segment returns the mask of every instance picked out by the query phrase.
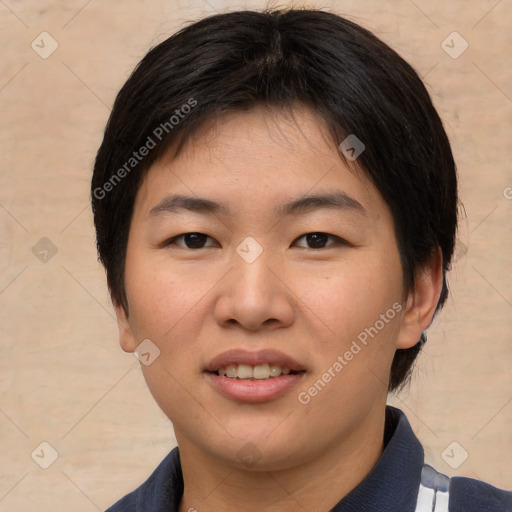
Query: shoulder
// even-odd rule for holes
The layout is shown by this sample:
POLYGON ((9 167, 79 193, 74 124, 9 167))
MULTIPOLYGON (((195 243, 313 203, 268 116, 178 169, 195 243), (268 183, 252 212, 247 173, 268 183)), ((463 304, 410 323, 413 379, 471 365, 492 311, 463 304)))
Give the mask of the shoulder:
POLYGON ((422 469, 421 482, 416 511, 432 510, 444 512, 512 512, 512 492, 500 489, 480 480, 456 476, 450 478, 425 463, 422 469))
POLYGON ((507 491, 478 480, 464 477, 452 477, 450 480, 450 495, 449 508, 450 512, 468 512, 473 511, 478 512, 482 511, 489 512, 512 512, 512 491, 507 491))
POLYGON ((180 493, 181 471, 178 448, 174 448, 160 463, 146 481, 137 488, 119 500, 106 510, 106 512, 154 512, 167 511, 170 503, 173 500, 175 492, 180 493))

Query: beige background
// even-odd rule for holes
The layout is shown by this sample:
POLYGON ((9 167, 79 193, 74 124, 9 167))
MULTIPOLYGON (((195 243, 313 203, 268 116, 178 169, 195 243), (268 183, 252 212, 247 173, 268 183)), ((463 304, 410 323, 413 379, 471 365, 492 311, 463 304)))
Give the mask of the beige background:
MULTIPOLYGON (((116 328, 102 270, 96 260, 94 235, 88 195, 92 164, 114 96, 144 52, 190 21, 212 13, 244 7, 264 7, 264 2, 91 0, 49 1, 0 0, 0 41, 3 49, 0 70, 0 328, 0 511, 102 510, 143 481, 175 443, 171 426, 149 395, 136 359, 118 348, 116 328), (48 32, 59 43, 56 51, 44 60, 31 47, 32 40, 41 47, 42 31, 48 32), (50 461, 51 449, 38 446, 46 440, 60 457, 46 470, 36 464, 50 461), (38 240, 48 237, 58 252, 44 254, 38 240)), ((413 64, 426 81, 452 142, 460 174, 460 193, 468 214, 461 227, 458 261, 450 277, 452 294, 446 309, 431 328, 428 346, 420 359, 411 388, 390 401, 404 409, 424 445, 428 461, 447 474, 478 477, 500 487, 512 489, 512 255, 512 199, 512 149, 511 0, 450 1, 405 0, 389 1, 355 0, 307 4, 331 9, 367 26, 413 64), (445 52, 440 43, 455 30, 470 44, 456 60, 445 52), (470 455, 456 470, 451 467, 462 461, 463 449, 470 455)))

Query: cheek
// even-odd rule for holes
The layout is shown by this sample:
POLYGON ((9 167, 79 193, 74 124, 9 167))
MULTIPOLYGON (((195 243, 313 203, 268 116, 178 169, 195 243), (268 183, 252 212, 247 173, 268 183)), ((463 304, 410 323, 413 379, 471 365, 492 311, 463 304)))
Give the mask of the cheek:
POLYGON ((130 324, 137 343, 147 338, 158 347, 159 354, 150 365, 140 365, 149 390, 160 408, 171 418, 179 416, 179 411, 188 410, 190 415, 194 413, 192 394, 182 391, 195 389, 190 381, 197 372, 194 366, 198 352, 197 342, 200 338, 200 322, 194 322, 194 318, 205 313, 202 299, 211 287, 197 272, 195 277, 169 269, 169 265, 164 262, 149 262, 149 257, 133 255, 127 260, 126 271, 126 289, 130 306, 130 324))
POLYGON ((388 259, 382 258, 378 259, 362 257, 351 261, 345 261, 342 265, 338 263, 329 270, 324 269, 320 272, 310 272, 298 273, 294 278, 294 291, 302 303, 308 308, 321 320, 332 335, 340 336, 345 339, 349 336, 357 335, 361 330, 374 324, 396 301, 400 301, 402 288, 401 268, 392 257, 388 259))
POLYGON ((317 404, 326 406, 333 401, 343 400, 344 404, 368 401, 386 392, 390 369, 401 321, 402 271, 397 254, 389 253, 389 257, 375 257, 369 254, 337 267, 335 272, 325 273, 315 279, 304 275, 296 287, 307 297, 304 301, 314 313, 310 318, 320 318, 315 322, 319 329, 314 333, 327 332, 326 336, 322 338, 315 336, 316 349, 312 355, 315 365, 315 375, 313 380, 332 380, 333 384, 327 393, 323 393, 317 404))
POLYGON ((159 365, 144 366, 142 369, 151 389, 158 389, 162 384, 166 388, 173 385, 165 371, 158 366, 165 366, 165 370, 179 377, 180 382, 185 382, 195 374, 198 356, 203 348, 198 345, 205 342, 204 330, 205 324, 211 316, 211 298, 212 290, 219 277, 211 272, 191 271, 170 266, 168 261, 161 258, 156 262, 143 254, 133 256, 127 261, 126 286, 130 309, 130 324, 137 343, 145 339, 150 339, 160 350, 159 365))
POLYGON ((127 256, 126 267, 126 289, 130 307, 131 327, 137 331, 139 335, 160 340, 171 334, 179 325, 193 305, 199 301, 206 291, 206 286, 182 273, 170 268, 168 263, 164 261, 156 261, 142 252, 138 253, 133 252, 127 256))

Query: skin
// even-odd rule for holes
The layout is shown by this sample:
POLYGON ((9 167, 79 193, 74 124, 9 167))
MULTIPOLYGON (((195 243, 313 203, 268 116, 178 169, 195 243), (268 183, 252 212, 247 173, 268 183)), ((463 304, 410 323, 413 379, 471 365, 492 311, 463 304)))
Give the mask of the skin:
POLYGON ((349 169, 327 136, 321 118, 306 109, 296 109, 293 120, 288 114, 257 108, 248 112, 228 114, 194 138, 177 158, 166 157, 152 165, 138 192, 128 240, 125 281, 130 315, 116 305, 122 349, 132 353, 143 339, 150 339, 161 352, 151 365, 141 367, 152 395, 172 422, 180 450, 185 488, 179 511, 328 511, 365 478, 382 454, 385 408, 391 363, 396 349, 413 347, 431 321, 442 288, 441 259, 439 251, 417 275, 414 290, 404 293, 401 263, 390 210, 373 185, 355 168, 349 169), (300 385, 277 399, 257 404, 238 403, 219 394, 204 377, 203 368, 215 356, 231 348, 275 348, 291 356, 307 368, 300 385), (359 333, 371 326, 396 302, 403 308, 306 406, 300 403, 297 395, 314 384, 348 349, 359 333), (288 218, 274 215, 274 206, 310 193, 340 190, 360 202, 366 211, 324 209, 288 218), (184 211, 150 216, 149 211, 170 193, 198 196, 228 204, 231 213, 208 215, 184 211), (249 235, 264 248, 260 256, 249 264, 237 254, 236 247, 249 235), (164 241, 192 231, 206 234, 202 248, 188 248, 183 236, 172 245, 162 246, 164 241), (323 248, 312 247, 302 235, 317 232, 336 236, 323 239, 323 248), (237 454, 244 447, 260 459, 253 465, 246 464, 237 454))

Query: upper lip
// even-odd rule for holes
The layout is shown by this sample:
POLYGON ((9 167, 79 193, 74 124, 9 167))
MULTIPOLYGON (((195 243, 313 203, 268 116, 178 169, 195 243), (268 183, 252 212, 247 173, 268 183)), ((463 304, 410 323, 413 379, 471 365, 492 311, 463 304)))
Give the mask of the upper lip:
POLYGON ((302 371, 306 369, 303 366, 291 357, 279 351, 268 349, 269 350, 250 351, 239 349, 232 349, 221 353, 214 357, 205 367, 205 371, 214 372, 220 368, 224 368, 229 365, 235 365, 244 364, 254 366, 264 364, 285 366, 294 371, 302 371))

